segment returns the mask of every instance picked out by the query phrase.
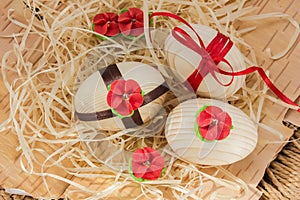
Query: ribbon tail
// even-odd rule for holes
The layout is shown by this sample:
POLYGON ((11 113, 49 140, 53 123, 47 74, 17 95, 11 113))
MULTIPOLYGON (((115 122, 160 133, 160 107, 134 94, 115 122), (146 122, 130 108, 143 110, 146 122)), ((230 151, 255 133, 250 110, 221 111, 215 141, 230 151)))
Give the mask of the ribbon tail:
POLYGON ((204 62, 206 61, 202 60, 201 61, 197 69, 193 71, 193 73, 189 76, 185 82, 185 83, 187 86, 191 86, 195 94, 199 86, 203 80, 204 78, 209 72, 208 68, 204 67, 206 63, 204 62))
POLYGON ((185 82, 185 85, 190 86, 191 86, 194 92, 196 92, 198 88, 204 77, 199 73, 198 72, 196 69, 188 78, 185 82))
POLYGON ((202 48, 206 48, 205 47, 204 43, 201 38, 198 34, 197 32, 186 20, 179 16, 175 14, 167 12, 155 12, 151 14, 150 19, 156 16, 170 17, 171 18, 175 19, 179 21, 185 25, 196 34, 196 36, 202 48))
POLYGON ((253 66, 238 72, 227 72, 223 70, 219 69, 219 73, 226 75, 235 76, 240 76, 249 74, 254 72, 257 71, 263 80, 276 96, 278 97, 284 102, 293 106, 297 106, 298 107, 297 111, 300 112, 300 106, 293 101, 281 92, 272 82, 266 74, 264 70, 260 67, 253 66))

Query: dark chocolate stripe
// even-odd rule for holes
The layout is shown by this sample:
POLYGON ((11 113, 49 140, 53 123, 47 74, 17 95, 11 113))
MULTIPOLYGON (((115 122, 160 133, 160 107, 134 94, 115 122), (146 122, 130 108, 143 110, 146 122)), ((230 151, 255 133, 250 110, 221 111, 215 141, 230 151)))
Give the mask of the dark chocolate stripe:
MULTIPOLYGON (((110 85, 113 81, 119 79, 123 79, 122 76, 122 75, 118 68, 116 64, 112 64, 108 66, 99 70, 99 72, 106 86, 110 85)), ((107 110, 106 110, 93 113, 79 113, 76 111, 75 113, 81 121, 94 121, 101 120, 109 118, 114 117, 114 115, 111 110, 111 109, 107 110)))
POLYGON ((153 101, 165 93, 169 91, 169 89, 165 81, 164 83, 160 85, 151 91, 144 95, 144 101, 142 106, 147 104, 153 101))
POLYGON ((106 86, 109 86, 114 81, 119 79, 123 79, 122 75, 118 68, 116 64, 112 64, 105 68, 100 69, 99 72, 102 77, 103 80, 106 86))
POLYGON ((132 128, 137 126, 138 125, 142 125, 143 123, 143 121, 140 114, 138 109, 136 110, 135 110, 133 115, 130 117, 122 118, 122 121, 125 127, 128 128, 132 128))
POLYGON ((109 110, 99 111, 101 112, 89 113, 78 113, 76 110, 75 114, 77 115, 78 119, 80 119, 82 121, 94 121, 101 120, 113 117, 114 116, 110 108, 109 110))
MULTIPOLYGON (((115 64, 111 64, 113 65, 109 65, 107 68, 101 69, 99 71, 106 86, 108 86, 114 82, 114 81, 119 79, 123 79, 122 75, 117 65, 115 64)), ((136 126, 137 125, 142 125, 143 123, 142 117, 141 116, 139 110, 135 110, 133 115, 130 117, 126 117, 122 118, 122 121, 125 127, 127 128, 131 128, 136 126)))
MULTIPOLYGON (((168 91, 169 91, 169 89, 166 84, 165 81, 164 83, 160 85, 153 90, 144 95, 144 101, 142 105, 142 106, 147 104, 153 101, 168 91)), ((139 110, 135 110, 134 113, 134 115, 129 118, 122 118, 122 121, 126 128, 131 128, 136 126, 137 125, 142 125, 143 123, 143 122, 140 115, 139 110)))
MULTIPOLYGON (((107 86, 113 83, 113 81, 120 79, 123 79, 121 72, 119 70, 117 65, 115 64, 111 64, 113 65, 109 65, 107 68, 101 69, 99 71, 106 86, 107 86)), ((130 128, 134 127, 138 125, 142 125, 143 123, 143 121, 140 114, 138 109, 134 111, 134 115, 130 117, 121 118, 124 125, 126 128, 130 128)))

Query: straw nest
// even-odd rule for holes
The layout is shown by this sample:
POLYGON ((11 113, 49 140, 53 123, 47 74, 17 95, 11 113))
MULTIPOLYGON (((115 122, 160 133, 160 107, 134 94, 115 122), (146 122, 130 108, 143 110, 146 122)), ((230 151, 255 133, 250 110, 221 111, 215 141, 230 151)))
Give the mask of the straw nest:
MULTIPOLYGON (((95 157, 95 149, 86 148, 87 145, 108 141, 121 151, 125 150, 130 152, 139 147, 146 145, 163 149, 163 153, 168 157, 167 169, 164 176, 159 180, 154 182, 138 183, 140 190, 136 197, 143 195, 150 198, 162 198, 164 190, 168 189, 168 194, 178 198, 198 198, 203 195, 203 184, 208 180, 232 190, 235 196, 229 196, 216 192, 211 192, 210 196, 221 199, 241 197, 247 188, 247 184, 221 167, 202 166, 180 161, 174 153, 167 147, 163 132, 145 137, 139 137, 140 133, 150 133, 154 128, 150 126, 118 132, 105 132, 84 126, 75 120, 73 98, 80 83, 90 74, 97 70, 97 66, 103 67, 112 62, 136 61, 166 65, 165 54, 159 43, 150 44, 149 34, 132 40, 122 39, 101 41, 90 28, 94 14, 102 12, 119 12, 122 8, 135 7, 142 8, 145 13, 159 11, 167 11, 179 15, 192 23, 200 23, 213 28, 230 37, 245 56, 245 60, 248 65, 256 65, 254 50, 240 37, 256 27, 238 29, 237 23, 256 20, 275 19, 288 20, 297 27, 294 20, 285 14, 254 15, 256 8, 247 7, 245 0, 200 1, 165 1, 161 0, 143 1, 119 0, 121 1, 101 0, 84 1, 86 0, 59 1, 55 0, 47 3, 38 0, 26 1, 29 7, 40 9, 38 14, 26 15, 26 25, 10 17, 11 22, 25 29, 21 34, 6 36, 18 38, 14 44, 14 48, 3 56, 1 72, 5 85, 10 93, 10 114, 8 119, 0 126, 0 130, 11 129, 17 134, 22 152, 21 166, 26 173, 42 176, 50 176, 72 185, 94 197, 101 198, 111 195, 115 191, 135 181, 128 175, 127 171, 113 171, 114 163, 95 157), (84 178, 101 177, 111 180, 111 186, 101 193, 59 176, 46 174, 46 169, 56 165, 70 175, 84 178), (41 48, 28 47, 26 43, 27 37, 35 36, 40 42, 41 48), (41 59, 34 63, 30 61, 30 54, 42 53, 41 59), (13 57, 17 62, 12 63, 8 61, 7 57, 13 57), (227 175, 228 179, 217 178, 221 174, 227 175), (89 133, 91 137, 80 137, 85 133, 89 133), (128 131, 135 133, 129 137, 128 131), (106 137, 93 137, 102 134, 106 137), (23 54, 26 50, 27 56, 23 54)), ((259 126, 260 115, 264 100, 268 99, 285 106, 291 107, 265 94, 268 89, 257 81, 253 84, 253 80, 260 80, 256 75, 247 78, 244 87, 228 99, 232 104, 239 108, 243 108, 254 122, 259 126), (255 105, 251 103, 258 98, 255 105)), ((160 122, 158 127, 162 127, 167 113, 179 102, 194 97, 186 92, 182 99, 170 97, 164 106, 166 111, 151 122, 160 122)), ((165 18, 153 18, 153 25, 156 29, 171 30, 178 22, 165 18)), ((270 57, 276 59, 281 57, 288 51, 295 41, 297 36, 297 30, 287 46, 283 51, 273 56, 270 49, 266 50, 270 57)), ((160 71, 168 78, 173 73, 161 66, 160 71)), ((181 85, 173 89, 181 92, 181 85)))

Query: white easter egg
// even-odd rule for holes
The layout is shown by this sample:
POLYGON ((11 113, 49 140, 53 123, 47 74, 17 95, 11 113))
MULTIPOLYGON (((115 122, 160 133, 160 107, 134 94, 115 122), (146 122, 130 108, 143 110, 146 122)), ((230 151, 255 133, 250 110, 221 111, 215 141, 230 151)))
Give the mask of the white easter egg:
MULTIPOLYGON (((258 135, 257 134, 257 128, 247 115, 239 109, 231 105, 218 100, 208 99, 192 99, 180 104, 169 114, 165 129, 165 134, 169 145, 178 156, 184 160, 194 163, 206 165, 227 165, 238 161, 249 155, 256 147, 258 135), (230 116, 232 125, 228 136, 222 139, 220 135, 214 139, 205 140, 204 135, 204 131, 201 133, 197 119, 199 112, 207 106, 215 106, 222 110, 223 114, 218 116, 224 116, 224 111, 230 116), (200 138, 198 134, 202 136, 200 138)), ((221 120, 217 117, 210 123, 216 123, 207 125, 211 131, 216 125, 217 127, 220 134, 224 130, 218 126, 224 127, 226 126, 221 124, 222 118, 221 120)), ((205 125, 207 119, 210 120, 208 116, 205 120, 201 118, 200 123, 205 125)), ((214 133, 208 131, 206 137, 209 137, 208 133, 214 133)), ((207 116, 206 112, 201 116, 207 116)))
MULTIPOLYGON (((174 69, 181 75, 184 80, 187 80, 191 75, 197 68, 202 59, 202 58, 199 54, 185 46, 179 42, 170 34, 165 42, 165 50, 167 55, 167 59, 170 67, 174 69)), ((245 81, 245 76, 234 77, 232 84, 228 86, 224 86, 220 84, 215 80, 211 74, 207 74, 204 78, 200 85, 198 87, 196 91, 197 94, 203 97, 209 97, 213 98, 222 99, 229 97, 242 87, 245 81)), ((245 65, 244 60, 240 52, 234 44, 229 51, 224 57, 231 65, 234 71, 239 71, 245 69, 245 65)), ((217 31, 209 27, 198 24, 193 24, 192 26, 202 39, 205 46, 206 47, 211 43, 218 33, 217 31)), ((217 78, 224 84, 228 83, 231 79, 231 76, 224 75, 216 73, 217 78)), ((192 37, 195 42, 199 43, 195 34, 195 33, 186 26, 179 26, 184 30, 192 37)), ((220 69, 231 72, 231 68, 225 62, 221 62, 217 65, 220 69)))
POLYGON ((117 131, 135 127, 142 125, 152 119, 160 110, 165 99, 168 88, 163 77, 159 71, 153 67, 147 64, 136 62, 123 62, 121 63, 113 64, 99 70, 94 73, 81 84, 74 98, 76 115, 80 121, 84 122, 88 125, 102 130, 117 131), (128 114, 123 113, 128 111, 128 114))

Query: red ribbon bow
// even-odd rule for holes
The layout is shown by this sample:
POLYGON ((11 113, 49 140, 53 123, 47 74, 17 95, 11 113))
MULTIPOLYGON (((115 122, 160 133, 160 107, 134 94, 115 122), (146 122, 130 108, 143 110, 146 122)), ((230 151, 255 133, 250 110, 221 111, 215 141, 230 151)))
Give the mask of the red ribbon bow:
POLYGON ((233 45, 233 42, 227 37, 220 33, 212 40, 210 44, 206 48, 201 38, 195 30, 189 23, 179 16, 171 13, 165 12, 157 12, 151 14, 150 18, 157 16, 163 16, 172 18, 177 20, 181 22, 194 32, 196 36, 199 43, 195 42, 193 38, 185 31, 179 27, 175 27, 172 31, 173 37, 179 42, 185 46, 191 49, 201 56, 202 58, 198 66, 194 72, 189 76, 186 83, 189 83, 192 87, 195 92, 199 86, 206 75, 211 74, 216 81, 220 84, 224 86, 228 86, 232 83, 234 76, 240 76, 249 74, 257 71, 269 88, 284 102, 294 106, 298 106, 298 112, 300 112, 300 108, 297 104, 287 97, 273 84, 264 71, 261 67, 253 66, 241 71, 234 72, 232 67, 230 63, 224 58, 229 51, 233 45), (220 82, 216 76, 216 72, 225 75, 232 76, 231 80, 225 84, 220 82), (221 62, 225 62, 229 66, 231 70, 230 72, 222 70, 217 65, 221 62))
POLYGON ((190 84, 194 91, 196 92, 199 86, 206 75, 210 73, 218 83, 224 86, 229 86, 233 81, 233 75, 229 82, 225 84, 220 81, 216 76, 215 72, 219 72, 219 68, 216 66, 221 62, 226 62, 232 71, 234 70, 228 61, 223 58, 229 51, 233 45, 233 42, 229 40, 230 39, 219 32, 217 35, 205 49, 205 47, 198 34, 200 45, 197 44, 193 39, 187 32, 180 28, 176 27, 172 32, 173 37, 178 41, 194 51, 202 57, 201 61, 196 69, 187 79, 187 84, 190 84))

